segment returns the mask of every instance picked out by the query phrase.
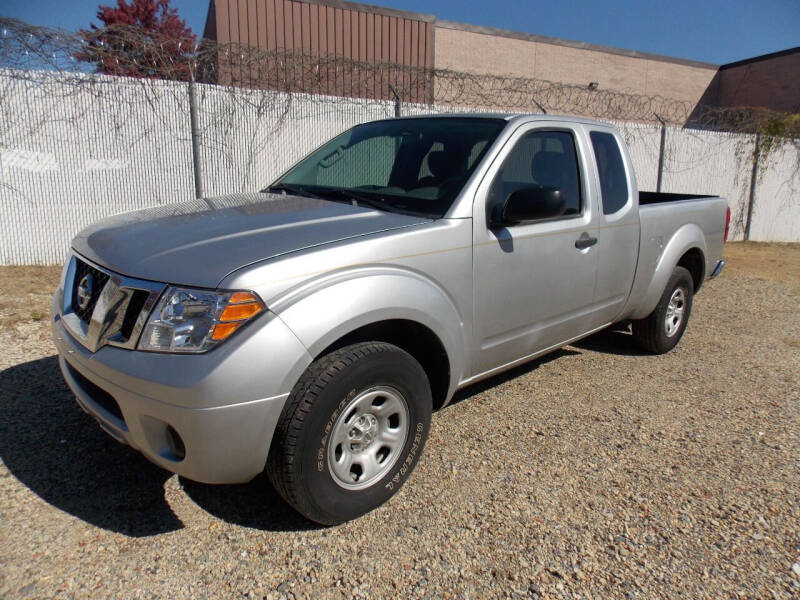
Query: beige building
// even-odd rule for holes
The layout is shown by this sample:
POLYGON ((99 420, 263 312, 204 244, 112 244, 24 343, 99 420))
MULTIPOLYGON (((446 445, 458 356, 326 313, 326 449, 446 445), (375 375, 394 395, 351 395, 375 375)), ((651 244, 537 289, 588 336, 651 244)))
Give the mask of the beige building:
POLYGON ((511 75, 587 87, 591 84, 599 90, 612 90, 631 94, 662 97, 696 104, 717 74, 717 65, 539 36, 437 20, 435 31, 435 66, 441 68, 489 74, 511 75))
MULTIPOLYGON (((400 65, 403 69, 381 74, 383 81, 365 83, 346 73, 344 81, 329 81, 335 74, 325 73, 328 94, 391 98, 388 83, 394 82, 407 93, 404 99, 419 102, 485 100, 454 92, 455 76, 442 76, 432 82, 419 74, 432 68, 490 76, 532 79, 569 86, 574 96, 576 90, 621 93, 635 103, 639 98, 638 115, 649 110, 640 104, 651 98, 654 107, 670 104, 674 114, 689 114, 700 106, 754 106, 784 111, 800 111, 800 47, 722 66, 707 63, 441 20, 434 16, 336 0, 211 0, 204 37, 224 43, 233 42, 278 52, 294 52, 313 57, 340 57, 364 63, 400 65)), ((585 93, 574 104, 559 104, 556 111, 592 113, 591 96, 585 93)), ((528 94, 529 87, 519 93, 528 94)))

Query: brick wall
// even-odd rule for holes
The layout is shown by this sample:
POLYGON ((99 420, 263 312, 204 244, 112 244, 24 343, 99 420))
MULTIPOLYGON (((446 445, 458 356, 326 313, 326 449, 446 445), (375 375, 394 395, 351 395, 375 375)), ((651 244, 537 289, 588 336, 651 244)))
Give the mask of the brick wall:
POLYGON ((595 82, 603 89, 675 99, 687 102, 694 106, 706 91, 717 71, 717 66, 713 65, 566 41, 439 21, 435 31, 435 51, 434 62, 436 67, 476 73, 499 74, 541 79, 569 84, 584 85, 595 82))
POLYGON ((721 106, 759 106, 781 111, 800 112, 800 47, 795 49, 720 67, 715 104, 721 106))

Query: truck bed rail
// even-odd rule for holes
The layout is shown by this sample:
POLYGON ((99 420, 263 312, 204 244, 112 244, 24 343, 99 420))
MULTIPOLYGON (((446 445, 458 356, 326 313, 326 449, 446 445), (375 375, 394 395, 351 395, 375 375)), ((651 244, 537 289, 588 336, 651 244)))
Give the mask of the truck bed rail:
POLYGON ((657 192, 639 191, 639 204, 644 205, 667 202, 701 199, 710 198, 715 196, 709 195, 704 195, 680 193, 671 193, 657 192))

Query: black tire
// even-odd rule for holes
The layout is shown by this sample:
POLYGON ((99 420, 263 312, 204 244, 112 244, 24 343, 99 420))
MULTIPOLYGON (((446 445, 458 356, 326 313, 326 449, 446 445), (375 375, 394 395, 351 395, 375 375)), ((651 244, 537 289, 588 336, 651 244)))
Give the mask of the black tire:
POLYGON ((287 401, 273 437, 267 465, 267 473, 275 488, 288 504, 308 519, 324 525, 333 525, 356 518, 378 507, 396 493, 409 476, 421 454, 429 432, 432 404, 430 386, 424 370, 412 356, 398 347, 383 342, 369 342, 346 346, 314 361, 296 384, 287 401), (392 455, 393 464, 386 472, 367 487, 356 490, 343 488, 329 466, 328 444, 338 421, 347 405, 365 391, 378 386, 389 386, 404 397, 408 411, 405 442, 397 455, 392 455))
POLYGON ((645 319, 632 321, 632 333, 638 344, 644 349, 655 354, 662 354, 670 351, 678 344, 687 326, 691 311, 694 291, 693 280, 689 271, 683 267, 676 266, 655 309, 645 319), (678 290, 682 290, 684 295, 682 320, 670 336, 667 329, 667 313, 671 299, 678 290))

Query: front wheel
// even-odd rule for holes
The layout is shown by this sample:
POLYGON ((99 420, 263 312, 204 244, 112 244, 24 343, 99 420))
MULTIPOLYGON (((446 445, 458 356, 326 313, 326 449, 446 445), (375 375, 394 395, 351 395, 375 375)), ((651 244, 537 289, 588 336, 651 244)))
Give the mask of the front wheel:
POLYGON ((309 519, 324 525, 332 525, 358 517, 378 507, 396 493, 411 473, 422 451, 429 430, 432 404, 430 386, 424 370, 412 356, 396 346, 379 342, 367 342, 344 347, 316 360, 299 380, 289 397, 274 435, 267 466, 267 472, 275 488, 290 505, 309 519))
POLYGON ((688 322, 692 306, 694 289, 693 280, 688 270, 678 265, 674 270, 657 305, 651 314, 645 318, 632 323, 632 334, 642 348, 656 354, 663 354, 673 349, 682 337, 688 322))

